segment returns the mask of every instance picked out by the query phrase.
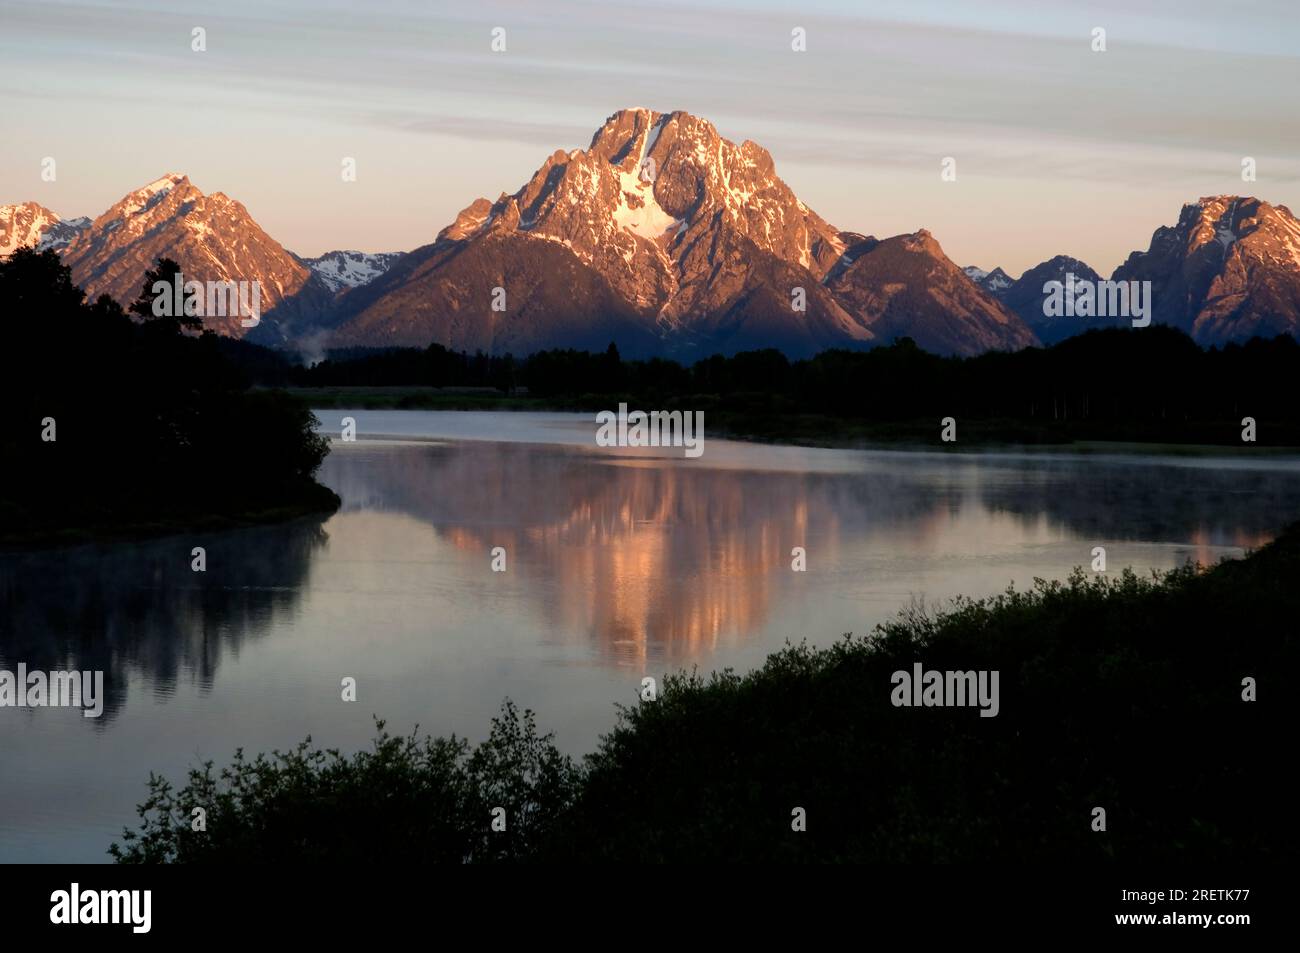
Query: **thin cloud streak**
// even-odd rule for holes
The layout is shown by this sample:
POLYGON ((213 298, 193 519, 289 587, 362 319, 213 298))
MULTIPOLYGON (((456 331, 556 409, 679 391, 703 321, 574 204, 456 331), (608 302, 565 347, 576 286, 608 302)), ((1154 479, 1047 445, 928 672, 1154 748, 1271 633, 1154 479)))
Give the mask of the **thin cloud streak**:
MULTIPOLYGON (((1247 188, 1274 202, 1300 204, 1300 125, 1291 119, 1300 58, 1282 54, 1298 30, 1282 4, 1260 4, 1238 13, 1203 0, 1139 12, 1109 1, 1080 12, 1073 4, 995 0, 975 6, 953 2, 856 4, 713 0, 711 5, 556 2, 545 5, 487 0, 474 5, 416 2, 262 4, 232 0, 220 7, 172 2, 0 4, 6 27, 0 50, 12 67, 0 85, 14 112, 10 150, 0 160, 5 202, 37 197, 26 184, 40 155, 87 147, 67 130, 101 128, 106 107, 122 130, 148 130, 169 115, 184 142, 163 144, 181 158, 198 155, 205 178, 233 196, 264 196, 278 238, 301 251, 323 246, 409 247, 424 240, 473 197, 514 189, 554 149, 584 147, 603 118, 624 105, 686 110, 712 120, 728 138, 754 140, 772 151, 780 172, 812 206, 841 226, 872 232, 916 207, 943 209, 928 192, 941 156, 958 157, 961 188, 999 197, 999 214, 1029 220, 1045 187, 1085 194, 1079 183, 1146 192, 1172 210, 1198 193, 1247 188), (341 195, 325 174, 308 173, 295 192, 249 176, 256 166, 225 151, 233 128, 255 137, 267 170, 293 163, 326 170, 342 155, 362 154, 388 178, 341 195), (339 222, 306 221, 292 198, 346 211, 339 222), (1244 155, 1260 160, 1259 184, 1231 183, 1244 155), (860 182, 906 182, 914 194, 863 194, 860 182), (1108 52, 1092 53, 1089 32, 1097 22, 1108 28, 1108 52), (796 24, 808 30, 808 53, 792 53, 789 30, 796 24), (208 52, 191 52, 189 31, 198 24, 208 30, 208 52), (490 29, 507 27, 508 52, 490 52, 490 29), (394 227, 398 202, 407 205, 406 222, 394 227), (815 169, 838 170, 830 183, 815 169)), ((100 162, 78 164, 80 177, 56 189, 63 204, 85 211, 160 173, 159 135, 121 135, 100 162)), ((1023 236, 995 238, 1005 263, 1034 257, 1023 236)), ((954 242, 972 241, 976 230, 959 225, 954 242)), ((966 202, 950 189, 943 200, 966 202)))

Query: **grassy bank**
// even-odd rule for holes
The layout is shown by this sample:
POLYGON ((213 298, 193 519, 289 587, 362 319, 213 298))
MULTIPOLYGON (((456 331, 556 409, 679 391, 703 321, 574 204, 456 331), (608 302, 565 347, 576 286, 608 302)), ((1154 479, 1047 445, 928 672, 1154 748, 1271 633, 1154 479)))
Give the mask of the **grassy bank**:
POLYGON ((195 768, 180 789, 154 777, 139 826, 111 850, 124 862, 483 861, 804 861, 929 862, 1284 861, 1298 843, 1290 800, 1290 677, 1299 662, 1294 622, 1300 612, 1300 527, 1293 527, 1273 543, 1239 561, 1145 578, 1129 572, 1073 578, 983 600, 963 600, 936 613, 913 607, 866 637, 846 637, 828 649, 790 646, 747 675, 678 673, 666 679, 657 698, 624 708, 596 752, 577 763, 562 755, 526 714, 507 703, 485 742, 380 735, 371 750, 349 756, 304 745, 293 751, 195 768), (987 719, 972 707, 894 707, 891 674, 919 663, 937 670, 994 670, 1000 673, 999 714, 987 719), (1257 681, 1258 701, 1243 701, 1244 678, 1257 681), (192 830, 193 808, 207 811, 206 831, 192 830), (506 830, 491 830, 494 808, 505 809, 506 830), (791 830, 794 809, 806 811, 806 831, 791 830), (1105 809, 1106 830, 1094 830, 1096 808, 1105 809))

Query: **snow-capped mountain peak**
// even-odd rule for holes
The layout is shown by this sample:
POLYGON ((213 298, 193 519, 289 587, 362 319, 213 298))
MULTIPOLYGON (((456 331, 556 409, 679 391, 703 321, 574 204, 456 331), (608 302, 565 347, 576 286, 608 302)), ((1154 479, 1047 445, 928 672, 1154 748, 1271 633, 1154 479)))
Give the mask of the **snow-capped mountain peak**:
POLYGON ((20 246, 34 246, 38 251, 48 249, 59 249, 65 246, 91 223, 85 218, 62 220, 54 212, 35 202, 25 202, 20 204, 0 206, 0 258, 6 257, 20 246))
POLYGON ((483 212, 484 199, 469 206, 442 235, 462 237, 491 230, 522 232, 569 247, 579 258, 604 270, 640 306, 678 314, 693 300, 682 259, 689 254, 699 226, 722 216, 728 228, 768 251, 824 276, 844 248, 836 231, 801 204, 776 174, 770 155, 751 141, 737 145, 721 137, 711 123, 683 112, 660 113, 643 107, 617 111, 596 131, 587 150, 555 151, 520 191, 499 198, 483 212))
MULTIPOLYGON (((241 203, 219 192, 205 195, 184 174, 172 172, 130 192, 94 220, 68 244, 63 254, 76 282, 92 297, 105 293, 126 305, 140 294, 144 273, 162 256, 178 261, 186 278, 201 281, 257 281, 263 314, 302 290, 312 273, 261 229, 241 203)), ((205 324, 215 330, 240 337, 247 330, 239 315, 205 315, 205 324)))
POLYGON ((979 287, 995 296, 999 296, 1015 282, 999 267, 995 267, 992 271, 986 271, 976 266, 967 266, 961 270, 979 287))
MULTIPOLYGON (((877 337, 871 328, 887 311, 900 326, 904 309, 917 316, 913 329, 923 343, 925 314, 947 304, 979 328, 969 347, 1019 345, 1034 337, 995 301, 947 284, 951 275, 968 284, 927 232, 906 236, 899 253, 941 270, 944 294, 921 290, 904 305, 894 289, 875 293, 862 285, 881 280, 881 270, 862 263, 885 243, 829 226, 778 177, 771 154, 752 141, 734 142, 721 136, 711 122, 682 111, 660 112, 642 107, 616 111, 596 130, 587 149, 553 152, 519 190, 469 204, 430 246, 411 252, 403 264, 346 298, 336 343, 439 343, 453 347, 524 352, 539 347, 605 345, 614 338, 627 353, 700 348, 781 347, 794 354, 829 346, 863 346, 877 337), (524 316, 480 316, 482 290, 507 289, 524 316)), ((934 346, 950 348, 958 335, 946 333, 934 346)), ((917 266, 912 280, 922 282, 926 269, 917 266)))
POLYGON ((169 173, 130 193, 117 203, 113 208, 120 216, 129 216, 151 207, 159 196, 164 196, 177 186, 189 184, 188 177, 181 173, 169 173))

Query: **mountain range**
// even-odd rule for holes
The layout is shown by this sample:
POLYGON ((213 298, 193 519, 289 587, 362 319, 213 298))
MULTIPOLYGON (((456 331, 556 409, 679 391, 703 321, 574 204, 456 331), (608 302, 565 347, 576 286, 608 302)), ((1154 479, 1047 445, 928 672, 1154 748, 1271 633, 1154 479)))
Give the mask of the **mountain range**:
MULTIPOLYGON (((58 250, 88 295, 108 294, 126 305, 140 294, 144 270, 164 255, 178 261, 187 279, 259 281, 264 319, 248 332, 236 316, 204 319, 217 332, 288 347, 426 345, 521 354, 552 346, 603 349, 613 340, 629 356, 667 355, 681 360, 771 346, 800 357, 831 347, 865 348, 906 336, 936 354, 968 354, 1049 344, 1095 326, 1130 324, 1128 318, 1048 317, 1044 309, 1044 283, 1102 280, 1086 263, 1058 254, 1013 279, 1001 269, 958 268, 927 230, 882 239, 836 228, 805 205, 777 175, 771 154, 754 142, 733 143, 700 117, 635 108, 610 115, 585 150, 555 151, 518 191, 473 200, 430 243, 406 253, 331 252, 316 258, 299 258, 268 235, 239 202, 220 192, 204 194, 182 173, 170 173, 128 194, 97 218, 64 220, 35 202, 0 207, 0 256, 24 244, 58 250)), ((1300 329, 1300 225, 1288 209, 1250 197, 1216 196, 1185 205, 1175 226, 1157 228, 1146 252, 1134 251, 1110 280, 1151 282, 1155 322, 1179 327, 1204 346, 1300 329)))

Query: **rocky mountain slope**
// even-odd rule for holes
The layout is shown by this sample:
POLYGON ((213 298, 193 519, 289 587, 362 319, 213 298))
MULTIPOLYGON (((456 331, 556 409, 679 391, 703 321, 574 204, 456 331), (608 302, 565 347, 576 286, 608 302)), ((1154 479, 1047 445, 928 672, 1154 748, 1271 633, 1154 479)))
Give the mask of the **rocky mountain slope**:
MULTIPOLYGON (((316 352, 325 346, 442 345, 458 349, 525 354, 544 347, 603 349, 612 339, 629 356, 665 355, 687 361, 714 353, 773 347, 797 357, 831 347, 865 348, 906 336, 933 353, 964 354, 1052 343, 1094 327, 1131 325, 1128 317, 1048 315, 1043 308, 1047 282, 1102 280, 1086 263, 1060 254, 1011 279, 1002 269, 958 268, 927 230, 881 239, 835 228, 806 206, 777 175, 771 155, 753 142, 732 143, 706 121, 686 113, 626 108, 609 117, 585 150, 555 151, 518 192, 473 201, 427 245, 405 254, 340 251, 300 259, 264 232, 240 203, 219 192, 205 195, 182 174, 171 173, 128 194, 97 218, 64 220, 34 201, 0 207, 0 257, 25 244, 58 249, 91 297, 105 292, 126 305, 139 295, 144 272, 161 256, 176 259, 189 280, 259 281, 263 322, 250 332, 237 315, 205 319, 219 333, 316 352)), ((1154 323, 1174 324, 1205 346, 1300 331, 1300 224, 1287 208, 1249 197, 1216 196, 1185 205, 1176 225, 1157 229, 1146 252, 1135 252, 1112 274, 1113 281, 1151 281, 1154 323)))
POLYGON ((0 258, 6 257, 20 246, 35 246, 39 250, 50 248, 61 249, 90 224, 89 218, 60 219, 58 215, 36 202, 27 202, 19 204, 0 206, 0 258))
MULTIPOLYGON (((259 281, 262 315, 295 296, 313 290, 307 285, 321 280, 259 227, 242 204, 219 192, 205 195, 183 174, 172 173, 127 194, 77 235, 63 250, 64 260, 71 268, 74 281, 93 297, 105 293, 126 305, 140 294, 144 272, 161 256, 177 260, 187 281, 259 281)), ((246 332, 239 315, 215 316, 204 317, 205 326, 234 337, 246 332)), ((330 298, 322 283, 318 307, 330 298)))
POLYGON ((1038 342, 1021 320, 975 283, 944 254, 936 239, 924 228, 916 233, 873 242, 868 250, 849 255, 852 263, 831 279, 828 286, 852 313, 865 319, 873 332, 884 342, 906 336, 925 349, 939 354, 974 354, 989 350, 1015 350, 1038 342))
POLYGON ((448 347, 523 352, 540 347, 573 346, 613 339, 632 353, 667 353, 681 358, 760 347, 778 347, 792 354, 808 354, 832 346, 862 347, 908 333, 923 347, 958 353, 1033 343, 1033 334, 995 299, 971 284, 925 232, 884 242, 837 230, 804 205, 777 175, 770 155, 754 142, 734 143, 721 137, 710 123, 687 113, 629 109, 611 115, 585 150, 555 151, 519 191, 473 202, 432 243, 409 254, 399 265, 344 300, 334 344, 444 344, 448 347), (907 267, 886 275, 885 260, 907 267))
POLYGON ((1113 280, 1151 280, 1155 322, 1182 328, 1202 345, 1217 345, 1258 335, 1267 337, 1300 331, 1300 223, 1285 205, 1276 206, 1252 197, 1222 195, 1204 198, 1183 207, 1177 224, 1156 229, 1147 252, 1135 252, 1112 274, 1113 280))
POLYGON ((1101 280, 1100 275, 1084 262, 1066 255, 1058 255, 1033 267, 1000 293, 999 298, 1030 327, 1044 344, 1049 345, 1092 328, 1131 326, 1132 317, 1067 314, 1049 314, 1046 304, 1052 292, 1043 290, 1052 282, 1060 282, 1062 299, 1067 292, 1072 292, 1077 304, 1083 292, 1083 282, 1097 282, 1101 280))

